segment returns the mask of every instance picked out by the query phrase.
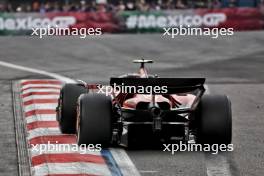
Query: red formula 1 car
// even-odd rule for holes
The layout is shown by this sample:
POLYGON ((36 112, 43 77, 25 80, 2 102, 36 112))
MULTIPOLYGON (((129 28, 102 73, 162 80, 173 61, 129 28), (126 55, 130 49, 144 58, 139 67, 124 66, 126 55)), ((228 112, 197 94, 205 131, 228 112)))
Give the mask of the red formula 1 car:
POLYGON ((205 78, 160 78, 156 76, 148 74, 144 64, 153 62, 150 60, 134 60, 135 64, 140 62, 141 66, 138 73, 127 74, 114 78, 110 78, 110 86, 94 85, 89 85, 83 82, 72 84, 65 84, 61 90, 57 111, 57 117, 62 133, 73 134, 77 135, 78 144, 101 144, 104 146, 108 146, 112 144, 122 144, 128 146, 135 146, 140 143, 163 142, 174 140, 186 142, 192 140, 197 143, 206 144, 231 144, 232 122, 231 103, 227 96, 223 95, 212 95, 204 94, 205 90, 204 86, 205 78))

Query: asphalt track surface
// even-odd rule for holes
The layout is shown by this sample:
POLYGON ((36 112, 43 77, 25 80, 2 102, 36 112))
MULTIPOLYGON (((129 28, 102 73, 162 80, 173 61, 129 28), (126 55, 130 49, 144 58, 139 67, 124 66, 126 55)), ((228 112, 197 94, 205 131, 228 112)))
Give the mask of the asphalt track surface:
MULTIPOLYGON (((233 109, 233 143, 235 148, 234 152, 222 153, 217 155, 205 154, 201 152, 178 152, 174 155, 158 150, 146 150, 126 151, 142 175, 150 176, 174 176, 183 175, 194 176, 217 175, 225 175, 260 176, 264 175, 264 141, 263 137, 264 129, 264 55, 264 32, 245 32, 236 34, 231 37, 221 37, 217 39, 212 39, 208 37, 180 37, 172 39, 158 35, 104 35, 100 37, 81 39, 70 37, 47 38, 41 39, 29 37, 0 37, 0 60, 6 62, 57 73, 69 77, 84 80, 88 82, 105 83, 109 81, 109 76, 118 75, 128 72, 134 72, 139 66, 131 64, 131 60, 143 57, 157 61, 149 67, 150 72, 166 77, 206 77, 211 94, 220 93, 226 94, 231 98, 233 109), (212 172, 215 167, 217 172, 212 172)), ((11 81, 32 78, 39 78, 43 76, 0 66, 0 149, 1 153, 0 162, 0 175, 5 176, 9 175, 13 176, 18 175, 15 137, 14 130, 14 120, 12 110, 11 81)))

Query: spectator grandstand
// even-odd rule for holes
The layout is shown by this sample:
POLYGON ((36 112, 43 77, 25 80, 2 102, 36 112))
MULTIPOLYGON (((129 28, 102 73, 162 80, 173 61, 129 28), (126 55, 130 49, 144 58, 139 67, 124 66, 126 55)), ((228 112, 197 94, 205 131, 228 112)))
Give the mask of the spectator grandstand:
POLYGON ((264 3, 264 0, 25 0, 22 2, 19 0, 0 0, 0 12, 38 12, 42 13, 49 12, 84 12, 101 11, 99 10, 108 11, 118 11, 129 10, 127 11, 136 10, 142 11, 159 10, 185 9, 202 8, 212 8, 235 7, 257 7, 264 3))

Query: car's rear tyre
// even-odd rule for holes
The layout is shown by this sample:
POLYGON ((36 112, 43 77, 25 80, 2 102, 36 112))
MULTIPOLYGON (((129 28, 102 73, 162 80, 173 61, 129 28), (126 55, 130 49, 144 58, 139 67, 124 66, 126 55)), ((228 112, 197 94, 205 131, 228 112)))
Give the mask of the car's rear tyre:
POLYGON ((93 93, 83 94, 79 99, 79 115, 77 121, 77 141, 79 145, 83 144, 87 145, 92 144, 101 144, 103 148, 110 145, 112 138, 112 102, 111 97, 107 96, 103 94, 93 93))
POLYGON ((65 84, 61 90, 60 92, 60 96, 58 104, 57 113, 57 121, 58 119, 60 129, 62 133, 71 134, 75 134, 76 132, 76 107, 78 98, 81 94, 85 93, 89 90, 84 87, 76 84, 65 84))
POLYGON ((198 143, 205 144, 230 144, 232 139, 232 118, 231 103, 227 96, 223 95, 204 95, 202 98, 198 108, 198 112, 197 123, 198 127, 197 132, 197 139, 198 143))

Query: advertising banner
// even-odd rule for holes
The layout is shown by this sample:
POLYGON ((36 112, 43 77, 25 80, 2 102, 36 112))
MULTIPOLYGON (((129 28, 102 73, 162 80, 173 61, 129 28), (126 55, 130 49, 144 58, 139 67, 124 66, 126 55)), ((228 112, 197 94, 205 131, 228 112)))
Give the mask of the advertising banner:
POLYGON ((46 28, 51 27, 57 28, 55 27, 64 28, 102 28, 103 32, 113 33, 119 31, 120 28, 119 21, 114 18, 112 13, 96 12, 86 13, 72 12, 60 13, 42 13, 44 14, 38 13, 0 13, 0 35, 8 35, 17 34, 15 35, 24 34, 29 34, 32 32, 32 28, 46 28))
POLYGON ((0 35, 9 35, 30 34, 33 28, 61 27, 68 28, 101 28, 103 32, 110 33, 133 32, 131 33, 146 32, 161 32, 164 27, 177 27, 181 26, 192 27, 209 27, 234 28, 234 30, 259 30, 264 29, 264 15, 259 8, 225 8, 223 9, 213 9, 215 10, 203 9, 177 10, 165 11, 151 11, 147 12, 133 11, 125 11, 116 13, 108 12, 71 12, 49 13, 0 13, 0 35))
POLYGON ((210 10, 206 9, 186 10, 163 11, 142 13, 143 12, 123 12, 121 15, 125 20, 126 31, 135 32, 156 32, 161 30, 166 27, 177 27, 181 26, 190 27, 211 27, 234 28, 234 30, 257 30, 264 29, 264 16, 259 9, 253 8, 228 8, 224 9, 210 10))

